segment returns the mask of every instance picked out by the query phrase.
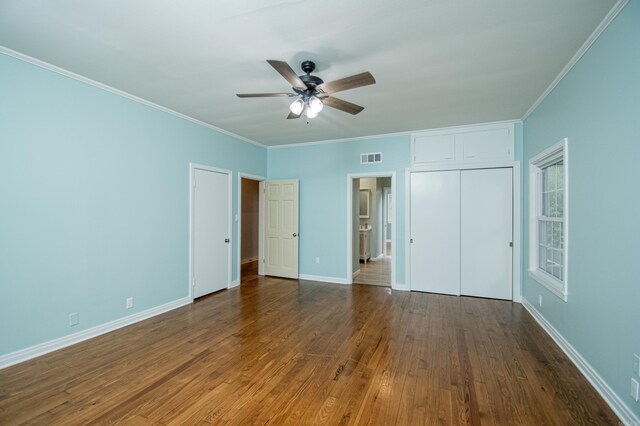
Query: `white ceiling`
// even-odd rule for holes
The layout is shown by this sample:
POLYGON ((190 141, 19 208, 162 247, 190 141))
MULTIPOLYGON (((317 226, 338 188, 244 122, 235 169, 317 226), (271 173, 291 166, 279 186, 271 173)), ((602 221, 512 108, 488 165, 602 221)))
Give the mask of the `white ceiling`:
POLYGON ((434 1, 326 0, 322 1, 208 0, 177 1, 125 0, 99 1, 77 0, 0 0, 0 45, 121 90, 267 146, 327 140, 521 118, 565 66, 614 5, 616 0, 446 0, 434 1), (378 84, 339 93, 337 97, 366 107, 356 117, 327 107, 308 125, 304 119, 286 120, 290 98, 237 99, 236 92, 288 92, 291 86, 264 60, 269 59, 285 60, 301 75, 300 63, 308 58, 317 62, 316 75, 330 81, 370 70, 378 84))

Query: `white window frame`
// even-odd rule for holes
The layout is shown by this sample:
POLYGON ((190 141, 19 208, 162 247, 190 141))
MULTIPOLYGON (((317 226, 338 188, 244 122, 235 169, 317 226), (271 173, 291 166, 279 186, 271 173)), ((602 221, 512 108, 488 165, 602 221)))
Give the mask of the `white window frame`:
POLYGON ((568 139, 565 138, 532 158, 529 163, 529 266, 528 270, 529 276, 566 302, 568 297, 568 250, 569 242, 568 233, 569 229, 568 218, 569 214, 568 203, 569 196, 568 189, 568 139), (546 167, 558 162, 559 160, 563 161, 564 184, 563 191, 563 271, 561 280, 539 268, 539 216, 542 211, 542 170, 546 167))

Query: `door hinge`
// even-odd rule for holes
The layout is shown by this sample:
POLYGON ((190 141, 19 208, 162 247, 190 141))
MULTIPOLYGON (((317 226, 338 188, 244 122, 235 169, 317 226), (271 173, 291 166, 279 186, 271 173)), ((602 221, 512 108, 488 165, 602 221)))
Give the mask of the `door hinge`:
POLYGON ((410 240, 410 243, 413 243, 414 241, 412 237, 410 240))
POLYGON ((510 241, 509 243, 509 247, 513 247, 513 241, 510 241))

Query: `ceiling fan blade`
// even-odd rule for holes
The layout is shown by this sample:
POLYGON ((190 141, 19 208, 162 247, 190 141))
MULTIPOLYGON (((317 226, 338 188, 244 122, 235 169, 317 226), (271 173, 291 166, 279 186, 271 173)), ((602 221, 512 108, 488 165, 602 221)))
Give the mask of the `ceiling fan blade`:
POLYGON ((287 117, 287 119, 295 119, 300 118, 301 114, 299 114, 297 115, 292 112, 291 111, 287 117))
POLYGON ((364 72, 359 74, 348 77, 319 85, 315 88, 319 91, 325 93, 334 93, 377 83, 374 78, 369 72, 364 72))
POLYGON ((355 115, 361 112, 364 108, 364 107, 333 97, 329 96, 323 98, 322 101, 324 105, 355 115))
POLYGON ((290 93, 247 93, 245 94, 237 94, 237 97, 243 98, 258 97, 289 97, 296 96, 296 94, 290 93))
POLYGON ((307 90, 307 86, 286 62, 282 61, 272 60, 267 60, 268 63, 279 73, 295 88, 301 90, 307 90))

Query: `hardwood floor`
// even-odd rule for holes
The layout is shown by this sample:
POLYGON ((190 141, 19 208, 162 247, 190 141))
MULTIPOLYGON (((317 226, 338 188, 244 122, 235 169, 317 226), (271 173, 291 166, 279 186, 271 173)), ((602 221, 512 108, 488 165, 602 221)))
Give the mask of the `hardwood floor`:
POLYGON ((0 424, 159 424, 163 425, 248 424, 401 424, 488 424, 521 425, 618 424, 614 414, 546 334, 520 305, 503 301, 396 291, 383 287, 335 285, 243 275, 242 286, 214 294, 185 307, 13 367, 0 370, 0 424))
POLYGON ((392 258, 387 257, 374 260, 372 260, 366 263, 360 263, 360 273, 354 278, 353 283, 356 284, 365 284, 391 287, 391 266, 392 258))

